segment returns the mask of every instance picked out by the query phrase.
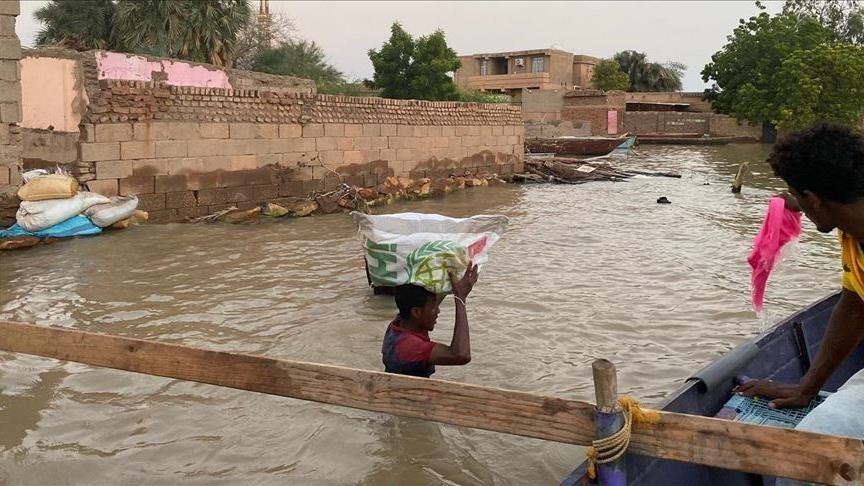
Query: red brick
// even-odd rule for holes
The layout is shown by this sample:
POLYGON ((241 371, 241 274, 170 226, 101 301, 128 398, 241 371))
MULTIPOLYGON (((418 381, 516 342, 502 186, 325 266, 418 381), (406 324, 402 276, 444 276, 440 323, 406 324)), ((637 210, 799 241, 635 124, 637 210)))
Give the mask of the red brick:
POLYGON ((122 195, 132 195, 153 193, 155 189, 155 176, 134 176, 125 178, 119 180, 119 193, 122 195))
POLYGON ((155 176, 155 192, 158 193, 177 192, 188 190, 187 177, 188 176, 180 174, 174 175, 159 175, 155 176))
MULTIPOLYGON (((139 204, 138 209, 150 212, 165 209, 165 205, 166 199, 165 194, 144 194, 138 195, 139 204)), ((152 219, 152 212, 151 217, 152 219)))
POLYGON ((193 191, 184 191, 180 192, 172 192, 166 193, 166 208, 189 208, 198 206, 198 202, 193 191))

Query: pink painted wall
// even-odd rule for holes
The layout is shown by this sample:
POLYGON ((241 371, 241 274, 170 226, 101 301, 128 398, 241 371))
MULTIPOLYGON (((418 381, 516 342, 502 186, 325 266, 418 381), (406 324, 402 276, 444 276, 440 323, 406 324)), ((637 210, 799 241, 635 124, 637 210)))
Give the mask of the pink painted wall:
POLYGON ((227 74, 222 70, 200 66, 196 66, 180 61, 160 60, 151 62, 144 57, 121 53, 100 51, 96 53, 99 79, 116 79, 146 81, 152 81, 153 72, 166 73, 168 85, 232 89, 227 74))
POLYGON ((76 86, 77 60, 45 57, 26 57, 19 61, 21 77, 22 103, 22 119, 21 126, 28 128, 47 129, 50 125, 55 131, 78 132, 82 113, 88 102, 86 93, 81 85, 76 86))

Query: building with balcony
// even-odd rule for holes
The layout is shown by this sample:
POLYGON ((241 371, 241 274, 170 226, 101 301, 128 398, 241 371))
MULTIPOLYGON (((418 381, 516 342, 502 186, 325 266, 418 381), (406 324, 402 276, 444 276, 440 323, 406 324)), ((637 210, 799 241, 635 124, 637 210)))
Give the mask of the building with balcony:
POLYGON ((511 93, 519 92, 524 89, 552 90, 557 89, 571 90, 589 86, 594 67, 600 59, 589 56, 577 55, 556 48, 492 53, 484 53, 460 56, 462 66, 455 72, 455 81, 461 88, 485 91, 497 91, 511 93))

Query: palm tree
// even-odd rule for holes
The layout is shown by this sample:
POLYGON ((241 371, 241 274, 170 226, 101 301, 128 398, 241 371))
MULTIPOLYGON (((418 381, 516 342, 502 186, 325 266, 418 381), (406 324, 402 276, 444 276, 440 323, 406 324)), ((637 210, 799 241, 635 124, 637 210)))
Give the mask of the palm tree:
POLYGON ((123 50, 115 35, 114 18, 116 7, 114 0, 81 0, 77 1, 61 0, 52 0, 34 13, 34 17, 43 24, 35 39, 36 45, 59 45, 80 50, 94 49, 123 50))
POLYGON ((173 57, 222 66, 229 66, 233 60, 234 50, 239 31, 249 22, 250 10, 247 0, 118 0, 116 16, 116 27, 123 42, 136 52, 143 52, 165 57, 173 57))
POLYGON ((682 89, 681 77, 687 66, 680 63, 674 62, 664 64, 648 62, 646 54, 630 50, 617 52, 612 58, 619 64, 622 71, 627 74, 630 80, 628 91, 634 92, 659 91, 678 91, 682 89))

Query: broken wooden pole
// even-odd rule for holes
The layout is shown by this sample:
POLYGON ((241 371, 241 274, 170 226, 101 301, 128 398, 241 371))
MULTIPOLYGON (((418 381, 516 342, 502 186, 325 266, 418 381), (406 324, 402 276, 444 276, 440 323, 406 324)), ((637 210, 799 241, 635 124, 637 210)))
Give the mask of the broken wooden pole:
POLYGON ((736 194, 740 193, 742 188, 744 179, 749 168, 748 162, 743 162, 740 166, 733 181, 732 188, 731 187, 732 193, 736 194))
MULTIPOLYGON (((0 351, 22 353, 147 374, 336 405, 583 446, 592 444, 594 437, 593 405, 586 402, 467 384, 228 352, 214 351, 132 338, 6 321, 0 321, 0 351)), ((864 468, 864 441, 855 439, 656 410, 657 418, 649 423, 636 423, 632 429, 628 452, 648 456, 772 476, 829 484, 855 484, 864 468)))
MULTIPOLYGON (((617 382, 616 369, 613 363, 604 359, 597 359, 591 364, 595 390, 596 406, 594 411, 595 431, 598 439, 607 439, 617 434, 625 424, 624 415, 618 403, 617 394, 617 382)), ((596 471, 598 483, 602 486, 623 486, 627 484, 627 473, 625 457, 622 455, 610 462, 598 462, 596 471)), ((599 460, 603 461, 604 455, 602 450, 595 450, 599 460)))

